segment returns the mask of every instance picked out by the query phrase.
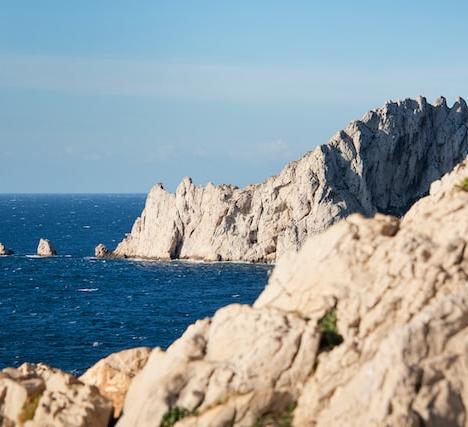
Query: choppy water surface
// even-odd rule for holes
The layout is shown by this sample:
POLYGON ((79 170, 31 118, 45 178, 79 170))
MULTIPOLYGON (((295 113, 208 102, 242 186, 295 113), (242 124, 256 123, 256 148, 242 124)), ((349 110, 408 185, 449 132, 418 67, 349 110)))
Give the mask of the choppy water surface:
POLYGON ((93 259, 94 247, 101 242, 112 248, 129 231, 134 220, 142 211, 145 195, 0 195, 0 241, 15 250, 14 256, 0 258, 0 368, 19 365, 25 361, 34 362, 42 361, 73 373, 79 374, 100 359, 115 351, 137 346, 166 347, 183 333, 186 327, 197 319, 212 315, 219 308, 230 303, 252 303, 265 286, 271 266, 250 264, 169 262, 103 259, 93 259), (39 258, 34 256, 40 237, 54 241, 59 257, 39 258))

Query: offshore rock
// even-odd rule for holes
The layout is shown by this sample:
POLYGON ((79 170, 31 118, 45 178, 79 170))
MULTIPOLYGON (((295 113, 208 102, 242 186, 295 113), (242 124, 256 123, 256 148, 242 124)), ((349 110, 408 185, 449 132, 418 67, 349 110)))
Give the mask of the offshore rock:
POLYGON ((414 100, 388 102, 381 108, 369 112, 360 120, 351 122, 345 129, 335 134, 327 144, 318 147, 301 158, 287 165, 281 173, 268 179, 261 184, 251 185, 241 189, 231 185, 219 185, 195 186, 188 177, 180 183, 175 194, 170 194, 159 184, 152 188, 147 198, 145 208, 134 224, 131 232, 114 250, 115 256, 167 259, 237 260, 271 262, 276 261, 282 254, 299 249, 308 237, 323 231, 338 220, 357 212, 369 217, 378 212, 400 216, 418 199, 429 191, 430 184, 462 161, 468 152, 468 107, 460 97, 452 107, 448 107, 444 98, 440 98, 431 106, 422 96, 414 100))
POLYGON ((38 245, 37 250, 37 255, 40 256, 46 257, 51 256, 55 256, 58 254, 54 245, 50 240, 41 238, 38 245))
POLYGON ((79 379, 83 383, 97 387, 102 396, 107 397, 112 400, 114 410, 112 415, 116 420, 121 414, 123 403, 130 383, 136 375, 145 365, 152 349, 145 347, 139 347, 132 349, 124 350, 120 352, 112 354, 106 358, 102 359, 84 373, 79 379))
POLYGON ((100 258, 112 258, 116 256, 105 246, 105 245, 101 243, 95 247, 95 257, 100 258))
POLYGON ((0 256, 4 256, 13 255, 14 253, 14 251, 5 246, 3 243, 0 243, 0 256))
POLYGON ((26 363, 17 368, 6 368, 0 371, 0 425, 7 426, 44 427, 48 426, 59 427, 82 426, 107 427, 111 418, 112 408, 111 401, 100 395, 96 387, 85 385, 71 375, 44 364, 32 364, 26 363))

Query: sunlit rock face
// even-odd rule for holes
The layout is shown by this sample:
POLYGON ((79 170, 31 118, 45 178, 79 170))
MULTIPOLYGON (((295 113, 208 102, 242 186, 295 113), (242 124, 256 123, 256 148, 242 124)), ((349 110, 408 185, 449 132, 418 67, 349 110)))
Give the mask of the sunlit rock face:
POLYGON ((46 257, 51 256, 56 256, 57 252, 54 244, 50 240, 41 238, 38 244, 37 251, 37 255, 40 256, 46 257))
POLYGON ((37 364, 25 363, 17 368, 6 368, 0 371, 0 425, 8 427, 43 427, 47 426, 54 427, 86 426, 101 427, 108 427, 112 414, 112 401, 100 395, 97 388, 84 384, 71 375, 60 370, 41 363, 37 364))
POLYGON ((465 379, 468 374, 467 354, 468 332, 468 185, 462 184, 468 176, 468 162, 464 161, 441 181, 431 185, 431 195, 417 202, 402 219, 378 213, 372 218, 354 214, 309 239, 298 252, 285 255, 277 263, 266 288, 252 307, 231 305, 218 310, 212 318, 197 321, 166 351, 156 348, 130 385, 118 427, 159 425, 162 421, 172 419, 177 427, 275 425, 272 420, 290 419, 287 425, 306 427, 335 426, 467 426, 468 389, 465 379), (334 347, 322 345, 326 333, 336 333, 340 338, 334 347), (326 326, 322 319, 333 312, 334 324, 326 326))
POLYGON ((420 97, 415 100, 388 102, 381 108, 368 112, 361 120, 352 122, 344 129, 335 134, 327 144, 318 147, 298 160, 288 164, 280 174, 269 178, 265 182, 240 189, 231 185, 219 185, 195 186, 189 178, 183 179, 175 194, 167 193, 159 183, 149 192, 143 214, 135 221, 132 231, 114 250, 115 256, 162 259, 240 260, 258 262, 273 262, 289 251, 297 251, 308 237, 323 231, 336 221, 358 212, 368 217, 378 212, 400 216, 418 199, 429 191, 429 185, 462 161, 468 152, 468 108, 460 97, 452 107, 448 107, 444 98, 437 99, 433 105, 427 103, 425 98, 420 97))

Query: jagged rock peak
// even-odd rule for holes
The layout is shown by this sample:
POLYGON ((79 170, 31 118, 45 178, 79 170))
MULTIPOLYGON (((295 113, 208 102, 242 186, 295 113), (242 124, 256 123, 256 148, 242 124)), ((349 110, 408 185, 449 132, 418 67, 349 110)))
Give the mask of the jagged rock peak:
POLYGON ((468 109, 464 100, 459 97, 452 108, 447 107, 445 98, 438 98, 432 106, 423 96, 414 99, 389 101, 382 107, 366 113, 362 119, 351 122, 346 128, 336 133, 327 144, 317 147, 298 160, 290 163, 277 175, 269 178, 261 184, 250 185, 242 189, 232 185, 218 185, 196 186, 189 177, 184 178, 174 194, 167 193, 159 183, 150 191, 141 217, 136 220, 131 232, 115 249, 114 256, 164 259, 183 258, 210 260, 274 261, 286 252, 299 249, 307 237, 323 231, 335 222, 355 212, 371 217, 377 212, 401 215, 418 199, 429 191, 430 184, 462 161, 468 152, 468 109))

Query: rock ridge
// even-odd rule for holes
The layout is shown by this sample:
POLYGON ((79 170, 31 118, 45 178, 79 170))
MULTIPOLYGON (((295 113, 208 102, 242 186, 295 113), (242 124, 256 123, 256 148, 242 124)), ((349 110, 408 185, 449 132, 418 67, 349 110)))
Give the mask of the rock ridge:
POLYGON ((357 212, 369 217, 378 212, 402 216, 416 200, 428 192, 431 184, 463 160, 468 152, 468 109, 464 100, 459 97, 450 109, 442 96, 431 105, 421 96, 415 100, 389 101, 382 107, 366 113, 362 119, 354 121, 333 136, 328 143, 309 152, 300 159, 290 163, 277 175, 269 178, 260 184, 253 184, 241 189, 232 185, 218 185, 196 186, 188 176, 180 183, 175 194, 165 191, 161 183, 156 185, 149 192, 143 212, 135 222, 130 233, 121 241, 113 252, 101 247, 96 255, 156 259, 188 259, 263 262, 274 262, 287 252, 298 250, 309 236, 322 232, 337 221, 357 212))

